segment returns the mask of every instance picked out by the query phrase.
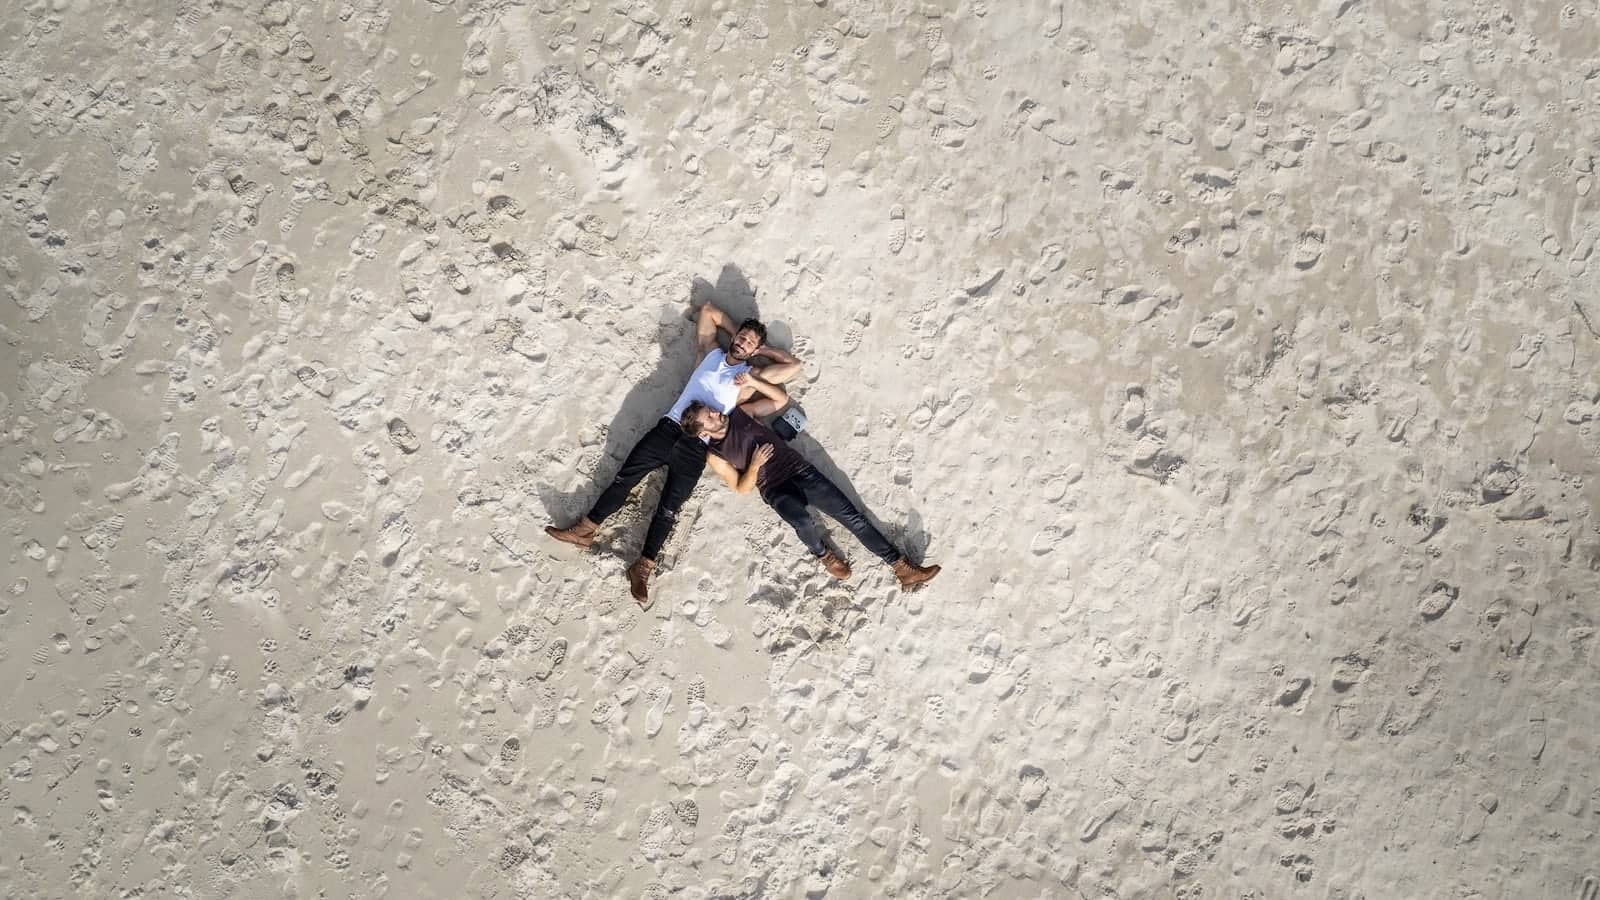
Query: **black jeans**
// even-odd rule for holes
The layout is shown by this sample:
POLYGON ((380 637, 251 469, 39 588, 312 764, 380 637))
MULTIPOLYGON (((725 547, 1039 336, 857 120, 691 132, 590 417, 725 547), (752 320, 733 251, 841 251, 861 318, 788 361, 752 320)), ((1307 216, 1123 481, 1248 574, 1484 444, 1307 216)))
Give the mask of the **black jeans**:
POLYGON ((843 525, 870 551, 890 566, 900 558, 900 554, 838 487, 813 467, 808 465, 798 473, 766 493, 763 498, 794 530, 813 555, 820 557, 826 552, 822 528, 808 508, 808 504, 825 513, 843 525))
POLYGON ((623 506, 634 487, 650 473, 663 466, 668 468, 667 477, 641 549, 641 557, 653 561, 671 533, 682 505, 692 493, 705 467, 706 445, 699 439, 685 434, 678 423, 664 416, 631 450, 613 481, 600 496, 588 514, 589 519, 598 524, 623 506))

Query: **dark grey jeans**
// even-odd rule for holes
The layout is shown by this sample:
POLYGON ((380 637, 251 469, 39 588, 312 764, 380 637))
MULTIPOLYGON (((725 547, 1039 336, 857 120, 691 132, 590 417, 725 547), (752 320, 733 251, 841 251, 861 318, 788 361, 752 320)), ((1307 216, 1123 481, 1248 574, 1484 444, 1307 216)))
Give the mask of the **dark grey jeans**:
POLYGON ((763 498, 792 527, 811 553, 819 558, 826 552, 822 528, 808 507, 814 507, 842 524, 871 552, 892 566, 902 555, 870 522, 840 489, 813 467, 808 465, 798 473, 764 494, 763 498))

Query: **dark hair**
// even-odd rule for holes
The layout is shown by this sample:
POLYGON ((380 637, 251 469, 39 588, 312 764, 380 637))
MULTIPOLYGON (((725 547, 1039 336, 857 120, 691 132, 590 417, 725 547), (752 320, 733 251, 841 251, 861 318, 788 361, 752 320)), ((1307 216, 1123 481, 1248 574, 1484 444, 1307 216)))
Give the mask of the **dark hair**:
POLYGON ((753 318, 747 318, 740 323, 738 330, 752 330, 757 334, 761 342, 765 344, 767 337, 767 330, 764 324, 758 319, 753 318))
POLYGON ((703 426, 698 414, 709 407, 698 401, 692 401, 684 410, 680 417, 680 424, 685 434, 691 437, 698 437, 702 432, 703 426))

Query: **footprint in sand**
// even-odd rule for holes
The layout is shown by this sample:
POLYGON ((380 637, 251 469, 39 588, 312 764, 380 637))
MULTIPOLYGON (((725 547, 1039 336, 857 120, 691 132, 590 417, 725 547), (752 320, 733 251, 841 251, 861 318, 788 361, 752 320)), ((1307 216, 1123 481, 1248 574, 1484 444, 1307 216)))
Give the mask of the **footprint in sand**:
POLYGON ((1199 222, 1191 220, 1170 236, 1166 243, 1166 253, 1175 253, 1185 250, 1199 239, 1201 232, 1199 222))
POLYGON ((433 303, 420 293, 408 292, 405 303, 408 312, 417 322, 426 323, 431 320, 433 313, 433 303))
POLYGON ((305 387, 314 393, 325 398, 330 397, 333 391, 331 382, 324 368, 314 360, 312 363, 300 365, 293 371, 297 378, 305 387))
POLYGON ((1301 677, 1290 677, 1282 684, 1276 699, 1277 704, 1286 707, 1295 707, 1306 695, 1312 684, 1311 678, 1301 677))
POLYGON ((1075 525, 1068 523, 1059 523, 1047 526, 1038 532, 1030 544, 1030 550, 1036 556, 1044 556, 1055 552, 1062 544, 1075 530, 1075 525))
POLYGON ((1266 605, 1266 588, 1259 586, 1249 591, 1236 593, 1230 597, 1228 604, 1229 620, 1234 626, 1242 628, 1248 624, 1266 605))
POLYGON ((1326 234, 1323 228, 1314 227, 1303 231, 1297 240, 1292 256, 1293 263, 1296 269, 1309 270, 1317 264, 1323 254, 1326 243, 1326 234))
POLYGON ((589 822, 593 823, 600 817, 605 807, 608 795, 606 790, 590 790, 584 802, 584 811, 589 822))
POLYGON ((1540 712, 1534 711, 1530 715, 1525 733, 1525 746, 1530 759, 1536 761, 1540 760, 1547 746, 1548 736, 1547 721, 1540 712))
POLYGON ((1138 385, 1129 385, 1126 391, 1126 399, 1117 416, 1117 420, 1128 432, 1137 432, 1143 425, 1146 419, 1147 405, 1146 396, 1143 388, 1138 385))
POLYGON ((666 811, 657 808, 642 822, 639 831, 639 849, 646 859, 654 859, 664 852, 670 832, 670 820, 666 811))
POLYGON ((295 278, 296 268, 292 262, 284 261, 277 266, 274 271, 274 281, 279 297, 285 300, 291 300, 295 297, 296 289, 296 282, 295 278))
POLYGON ((525 213, 523 205, 514 198, 507 195, 496 195, 489 198, 486 205, 490 213, 499 217, 515 219, 521 218, 525 213))
POLYGON ((974 404, 975 398, 971 392, 965 389, 957 389, 945 403, 941 404, 933 424, 940 429, 946 429, 950 427, 970 410, 974 404))
POLYGON ((420 440, 407 423, 403 420, 397 417, 389 421, 387 427, 389 438, 392 444, 403 453, 409 455, 418 451, 421 445, 420 440))
POLYGON ((1117 191, 1118 192, 1128 190, 1134 187, 1135 181, 1133 177, 1123 172, 1112 169, 1105 169, 1100 176, 1100 182, 1105 192, 1117 191))
POLYGON ((673 811, 679 820, 686 828, 693 829, 699 824, 699 811, 696 802, 692 799, 684 799, 673 804, 673 811))
POLYGON ((1080 841, 1087 843, 1094 841, 1103 828, 1107 824, 1123 809, 1127 802, 1124 798, 1119 797, 1104 801, 1095 807, 1089 816, 1080 832, 1080 841))
POLYGON ((1051 0, 1048 4, 1042 32, 1046 38, 1053 38, 1060 34, 1064 26, 1064 3, 1060 0, 1051 0))
POLYGON ((1459 589, 1444 582, 1436 582, 1418 603, 1418 613, 1426 620, 1431 621, 1437 619, 1447 611, 1459 595, 1459 589))
POLYGON ((907 235, 907 226, 905 220, 905 209, 899 204, 893 204, 889 214, 890 220, 889 241, 888 246, 891 254, 899 254, 905 245, 907 235))
POLYGON ((824 131, 811 139, 811 166, 816 167, 822 166, 825 158, 831 149, 832 145, 832 136, 824 131))
POLYGON ((759 756, 749 751, 741 752, 734 760, 730 770, 735 778, 748 781, 760 761, 759 756))
POLYGON ((849 355, 858 349, 864 337, 865 328, 870 324, 871 317, 869 311, 863 309, 856 312, 846 327, 842 340, 842 350, 845 355, 849 355))
POLYGON ((394 513, 387 517, 380 528, 377 537, 378 548, 381 554, 380 559, 385 568, 394 565, 400 552, 411 540, 414 535, 414 529, 403 513, 394 513))
POLYGON ((566 657, 568 646, 566 639, 558 637, 550 643, 544 658, 534 665, 534 677, 541 681, 547 680, 562 664, 566 657))
POLYGON ((972 657, 969 663, 967 678, 969 683, 980 683, 988 679, 995 670, 1003 641, 998 633, 990 632, 979 645, 972 648, 972 657))
POLYGON ((1216 742, 1218 735, 1216 724, 1212 723, 1202 730, 1200 734, 1193 738, 1186 747, 1184 754, 1187 761, 1191 763, 1196 763, 1202 758, 1209 747, 1216 742))
POLYGON ((1206 346, 1216 341, 1235 324, 1236 315, 1232 309, 1223 309, 1204 318, 1194 326, 1189 337, 1190 345, 1197 348, 1206 346))
POLYGON ((1019 775, 1019 798, 1026 809, 1030 811, 1037 809, 1048 792, 1050 787, 1049 781, 1043 769, 1030 764, 1026 764, 1021 767, 1019 775))
POLYGON ((1027 275, 1028 282, 1033 285, 1039 285, 1051 274, 1059 270, 1064 266, 1066 259, 1063 246, 1059 244, 1048 244, 1041 249, 1040 258, 1030 269, 1027 275))
POLYGON ((670 687, 660 685, 651 689, 648 695, 649 703, 644 720, 646 737, 654 737, 660 732, 663 725, 666 709, 671 697, 670 687))

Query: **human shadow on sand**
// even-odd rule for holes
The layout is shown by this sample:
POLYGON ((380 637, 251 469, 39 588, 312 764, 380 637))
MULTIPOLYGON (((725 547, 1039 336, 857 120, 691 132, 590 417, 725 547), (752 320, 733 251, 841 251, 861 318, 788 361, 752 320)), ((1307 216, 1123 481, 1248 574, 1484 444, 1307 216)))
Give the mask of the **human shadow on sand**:
MULTIPOLYGON (((714 303, 736 321, 759 315, 754 292, 743 272, 735 265, 725 264, 714 284, 698 276, 691 281, 688 307, 676 304, 662 306, 658 312, 656 334, 660 347, 659 361, 653 371, 632 386, 622 400, 615 417, 606 429, 603 447, 592 481, 580 494, 564 495, 547 486, 540 499, 551 522, 566 526, 585 514, 609 484, 636 443, 668 412, 702 358, 695 348, 695 324, 700 308, 707 302, 714 303)), ((594 547, 632 557, 643 543, 644 525, 656 507, 666 467, 647 476, 633 492, 628 503, 601 530, 594 547)), ((694 515, 686 504, 673 536, 686 531, 694 515)), ((719 334, 724 348, 728 338, 719 334)))

